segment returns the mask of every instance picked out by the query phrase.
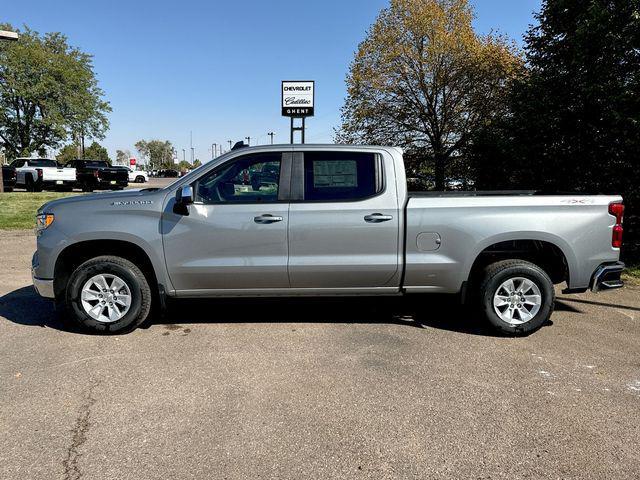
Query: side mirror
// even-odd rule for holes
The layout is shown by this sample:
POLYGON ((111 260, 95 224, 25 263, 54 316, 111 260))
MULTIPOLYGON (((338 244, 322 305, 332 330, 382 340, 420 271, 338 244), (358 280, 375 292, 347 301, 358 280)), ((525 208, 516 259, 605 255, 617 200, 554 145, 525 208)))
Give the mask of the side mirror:
POLYGON ((175 203, 173 209, 174 213, 187 216, 189 215, 188 205, 193 204, 194 198, 193 189, 191 185, 187 185, 182 187, 176 193, 175 199, 175 203))

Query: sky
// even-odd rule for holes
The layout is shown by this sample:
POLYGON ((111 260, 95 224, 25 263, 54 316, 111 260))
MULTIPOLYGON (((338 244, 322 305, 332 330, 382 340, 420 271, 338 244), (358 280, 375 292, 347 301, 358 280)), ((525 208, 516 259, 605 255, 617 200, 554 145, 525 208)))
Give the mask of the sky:
MULTIPOLYGON (((42 33, 56 31, 64 33, 71 44, 94 56, 95 72, 113 111, 109 116, 110 128, 102 142, 114 159, 116 149, 129 150, 137 157, 134 145, 140 139, 168 139, 173 143, 181 160, 186 149, 186 159, 190 160, 190 136, 192 132, 195 157, 205 161, 211 158, 211 143, 228 145, 228 140, 239 141, 249 136, 251 145, 269 143, 268 131, 275 132, 275 143, 289 143, 289 119, 280 116, 280 80, 316 80, 315 117, 307 119, 306 143, 332 142, 334 128, 340 124, 340 111, 345 95, 345 77, 357 46, 381 9, 388 5, 388 0, 259 0, 255 1, 185 0, 180 1, 152 0, 83 0, 0 0, 0 22, 7 22, 19 28, 25 25, 42 33)), ((475 0, 475 28, 478 33, 501 32, 521 44, 523 34, 534 21, 533 13, 540 9, 540 0, 475 0)))

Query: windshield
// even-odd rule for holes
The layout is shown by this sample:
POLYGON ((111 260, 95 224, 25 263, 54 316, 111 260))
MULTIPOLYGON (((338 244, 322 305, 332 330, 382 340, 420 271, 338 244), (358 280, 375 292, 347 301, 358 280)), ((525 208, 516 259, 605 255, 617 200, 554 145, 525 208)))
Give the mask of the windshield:
MULTIPOLYGON (((185 185, 192 182, 200 176, 206 167, 211 165, 211 162, 207 162, 192 170, 184 176, 179 178, 178 181, 182 182, 185 185)), ((236 151, 230 151, 212 161, 217 164, 223 164, 229 156, 236 153, 236 151)), ((161 188, 163 189, 172 188, 176 185, 173 183, 161 188)))
POLYGON ((54 160, 44 159, 28 159, 27 162, 29 166, 40 167, 54 167, 54 168, 58 166, 56 162, 54 160))

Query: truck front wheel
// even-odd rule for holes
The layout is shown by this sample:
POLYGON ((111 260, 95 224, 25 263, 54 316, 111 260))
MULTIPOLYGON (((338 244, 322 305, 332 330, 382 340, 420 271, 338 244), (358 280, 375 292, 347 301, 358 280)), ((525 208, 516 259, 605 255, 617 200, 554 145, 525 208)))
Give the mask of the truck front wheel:
POLYGON ((480 289, 481 306, 485 317, 494 328, 503 333, 514 335, 522 335, 530 333, 538 329, 548 321, 553 311, 555 296, 553 283, 545 271, 536 265, 527 261, 514 259, 496 262, 486 267, 480 289))
POLYGON ((66 305, 73 318, 81 327, 97 333, 115 333, 132 330, 143 322, 149 315, 152 299, 152 295, 148 282, 141 270, 131 262, 123 258, 114 256, 101 256, 89 260, 80 265, 71 275, 66 292, 66 305))

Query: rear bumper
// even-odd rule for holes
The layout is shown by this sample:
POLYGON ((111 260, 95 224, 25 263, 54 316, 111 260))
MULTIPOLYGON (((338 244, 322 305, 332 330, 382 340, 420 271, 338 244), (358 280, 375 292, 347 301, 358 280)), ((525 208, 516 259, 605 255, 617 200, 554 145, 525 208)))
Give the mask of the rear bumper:
POLYGON ((75 180, 45 180, 43 181, 42 182, 42 187, 45 188, 52 188, 70 186, 74 186, 76 182, 75 180))
POLYGON ((614 262, 610 263, 602 264, 597 268, 592 277, 590 285, 590 289, 594 292, 611 289, 620 288, 625 285, 621 279, 621 274, 625 267, 624 262, 614 262))
POLYGON ((126 180, 98 180, 95 184, 94 189, 110 189, 116 187, 124 187, 128 186, 128 179, 126 180))

